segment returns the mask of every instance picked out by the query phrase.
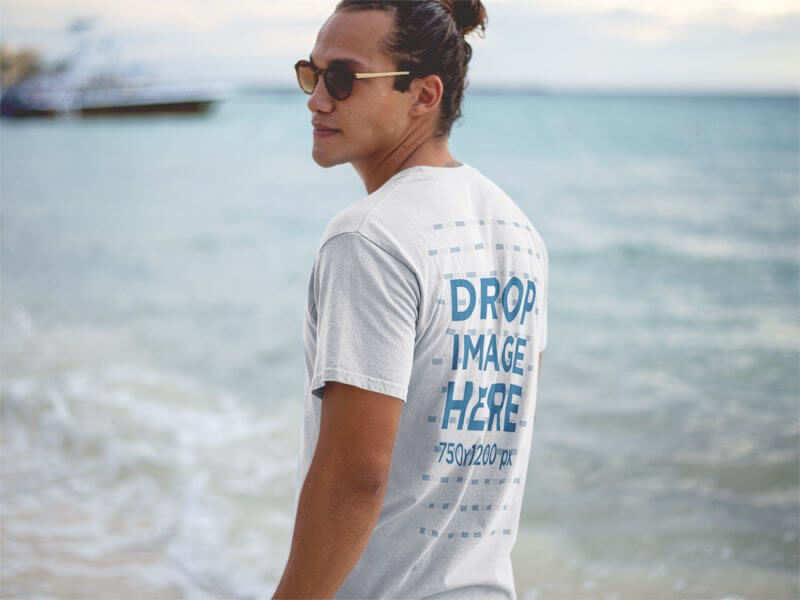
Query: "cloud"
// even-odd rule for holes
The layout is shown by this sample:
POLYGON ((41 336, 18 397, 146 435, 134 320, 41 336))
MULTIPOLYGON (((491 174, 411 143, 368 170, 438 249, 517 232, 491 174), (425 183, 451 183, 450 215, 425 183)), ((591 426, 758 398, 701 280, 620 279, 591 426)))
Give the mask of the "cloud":
MULTIPOLYGON (((469 36, 474 52, 470 75, 472 85, 523 82, 553 86, 702 87, 797 88, 800 14, 795 0, 493 0, 487 3, 489 22, 485 37, 469 36)), ((291 66, 297 58, 307 55, 324 20, 333 12, 336 0, 238 0, 234 5, 221 0, 172 0, 166 3, 110 3, 105 0, 4 0, 0 37, 6 42, 38 44, 49 55, 63 55, 74 41, 64 30, 74 16, 97 16, 98 33, 113 37, 127 60, 148 61, 173 78, 181 74, 293 84, 291 66)))
POLYGON ((707 21, 720 14, 730 14, 747 21, 755 21, 759 19, 785 16, 799 12, 796 0, 619 0, 540 0, 527 6, 536 12, 549 13, 559 13, 577 15, 589 15, 621 11, 628 11, 663 19, 672 23, 681 23, 707 21))
POLYGON ((545 87, 598 87, 654 89, 667 88, 767 90, 797 89, 800 80, 797 57, 800 53, 797 33, 800 23, 800 13, 751 20, 745 28, 738 19, 722 19, 710 22, 686 20, 676 22, 654 14, 629 8, 620 8, 577 15, 554 10, 542 10, 510 5, 492 11, 486 36, 495 44, 483 44, 484 40, 476 40, 470 78, 474 84, 509 83, 515 78, 537 83, 545 87), (504 69, 497 69, 496 64, 504 64, 504 69), (502 36, 492 34, 502 30, 502 36))

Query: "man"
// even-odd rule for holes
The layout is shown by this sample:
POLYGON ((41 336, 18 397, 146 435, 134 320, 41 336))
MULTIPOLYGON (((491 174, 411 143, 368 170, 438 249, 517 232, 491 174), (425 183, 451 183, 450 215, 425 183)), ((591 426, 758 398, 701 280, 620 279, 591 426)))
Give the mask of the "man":
POLYGON ((324 167, 350 162, 363 180, 368 195, 337 214, 324 232, 309 283, 304 334, 308 377, 293 534, 288 563, 273 598, 516 598, 509 554, 516 539, 530 446, 542 352, 546 344, 547 252, 541 237, 520 208, 497 186, 473 167, 452 158, 446 140, 460 105, 471 49, 463 36, 487 19, 481 2, 365 2, 342 0, 320 31, 309 59, 296 64, 298 82, 307 94, 314 128, 313 159, 324 167))

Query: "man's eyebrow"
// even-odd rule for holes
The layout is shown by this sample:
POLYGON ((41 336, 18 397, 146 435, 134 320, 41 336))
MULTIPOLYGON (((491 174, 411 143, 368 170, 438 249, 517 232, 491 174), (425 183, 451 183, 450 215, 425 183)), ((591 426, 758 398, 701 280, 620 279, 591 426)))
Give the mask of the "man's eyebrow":
MULTIPOLYGON (((335 58, 330 61, 330 63, 340 63, 359 68, 368 69, 367 65, 353 58, 343 57, 345 58, 335 58)), ((309 55, 309 61, 315 66, 317 66, 312 59, 311 55, 309 55)))

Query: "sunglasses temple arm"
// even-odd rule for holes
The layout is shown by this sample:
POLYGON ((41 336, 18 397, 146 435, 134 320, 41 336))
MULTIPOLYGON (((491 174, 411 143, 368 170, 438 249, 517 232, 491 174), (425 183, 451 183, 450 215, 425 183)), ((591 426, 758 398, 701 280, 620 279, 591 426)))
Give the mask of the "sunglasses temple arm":
POLYGON ((408 71, 402 71, 400 72, 391 72, 369 73, 355 73, 354 76, 357 79, 370 78, 401 75, 407 75, 411 73, 408 71))

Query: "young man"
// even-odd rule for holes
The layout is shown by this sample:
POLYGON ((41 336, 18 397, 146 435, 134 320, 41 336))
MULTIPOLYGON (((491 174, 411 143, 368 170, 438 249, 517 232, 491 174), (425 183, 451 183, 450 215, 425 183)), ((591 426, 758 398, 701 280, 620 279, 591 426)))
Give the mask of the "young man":
POLYGON ((453 120, 458 117, 471 50, 463 35, 484 24, 487 15, 479 0, 374 2, 343 0, 320 30, 309 60, 296 64, 298 82, 307 94, 314 129, 313 160, 324 167, 350 162, 364 181, 367 195, 338 213, 323 233, 310 279, 304 335, 308 376, 293 533, 289 561, 273 598, 516 598, 510 553, 516 539, 531 443, 542 351, 546 344, 547 252, 541 237, 521 209, 497 186, 475 168, 452 157, 446 140, 453 120))

